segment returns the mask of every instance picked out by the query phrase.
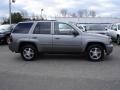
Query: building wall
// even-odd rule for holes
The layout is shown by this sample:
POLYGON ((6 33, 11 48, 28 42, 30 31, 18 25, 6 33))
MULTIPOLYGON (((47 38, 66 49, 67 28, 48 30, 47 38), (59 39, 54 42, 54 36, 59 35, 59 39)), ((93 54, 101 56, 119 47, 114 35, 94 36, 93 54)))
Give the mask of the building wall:
POLYGON ((60 21, 69 22, 82 23, 109 23, 107 24, 112 23, 120 23, 120 18, 111 18, 103 17, 99 17, 91 18, 93 17, 83 18, 79 18, 65 17, 55 17, 55 20, 60 21))

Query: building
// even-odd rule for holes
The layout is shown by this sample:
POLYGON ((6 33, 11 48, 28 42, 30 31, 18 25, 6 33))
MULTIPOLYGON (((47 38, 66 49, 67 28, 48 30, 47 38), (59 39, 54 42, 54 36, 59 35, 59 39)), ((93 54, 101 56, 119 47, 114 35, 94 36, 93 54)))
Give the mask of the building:
POLYGON ((80 18, 66 17, 55 17, 55 20, 59 21, 70 22, 78 23, 85 24, 97 23, 100 24, 105 24, 118 23, 120 22, 120 18, 104 17, 93 17, 95 18, 91 17, 86 17, 80 18))

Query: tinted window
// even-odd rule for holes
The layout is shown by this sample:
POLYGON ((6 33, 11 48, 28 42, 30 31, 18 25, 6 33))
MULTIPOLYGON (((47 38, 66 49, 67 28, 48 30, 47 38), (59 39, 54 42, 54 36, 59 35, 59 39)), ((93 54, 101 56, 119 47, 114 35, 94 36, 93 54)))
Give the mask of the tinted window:
POLYGON ((60 23, 56 22, 54 25, 55 34, 60 35, 72 35, 72 33, 74 30, 71 26, 65 23, 60 23))
POLYGON ((51 22, 39 22, 36 26, 34 32, 32 33, 37 34, 50 34, 51 30, 51 22))
POLYGON ((19 23, 15 28, 13 31, 13 33, 20 33, 27 34, 29 31, 33 23, 19 23))

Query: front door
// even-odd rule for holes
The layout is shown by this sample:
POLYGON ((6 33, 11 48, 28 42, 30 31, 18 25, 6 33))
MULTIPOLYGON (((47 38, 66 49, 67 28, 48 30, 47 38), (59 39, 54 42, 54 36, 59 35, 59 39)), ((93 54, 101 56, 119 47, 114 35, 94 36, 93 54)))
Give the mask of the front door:
POLYGON ((58 51, 61 52, 59 51, 64 52, 80 52, 81 50, 81 35, 77 32, 79 31, 77 31, 71 26, 65 23, 57 22, 54 23, 54 27, 53 42, 53 49, 54 51, 58 51), (73 35, 73 32, 75 32, 79 34, 80 35, 73 35))

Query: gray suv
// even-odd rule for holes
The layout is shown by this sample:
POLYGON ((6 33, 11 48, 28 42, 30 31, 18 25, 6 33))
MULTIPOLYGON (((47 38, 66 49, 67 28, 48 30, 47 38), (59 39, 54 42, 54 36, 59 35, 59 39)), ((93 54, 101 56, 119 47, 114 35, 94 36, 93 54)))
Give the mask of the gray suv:
POLYGON ((21 53, 21 55, 23 58, 23 59, 28 61, 33 60, 39 55, 37 54, 50 53, 64 53, 62 54, 69 53, 81 53, 85 54, 88 58, 89 60, 94 61, 102 61, 105 55, 109 55, 112 51, 113 50, 113 46, 111 43, 111 38, 110 38, 107 36, 96 34, 92 34, 84 32, 83 33, 80 29, 73 25, 68 23, 55 21, 29 21, 27 22, 21 22, 16 26, 11 34, 11 42, 9 45, 9 47, 12 52, 21 53))

